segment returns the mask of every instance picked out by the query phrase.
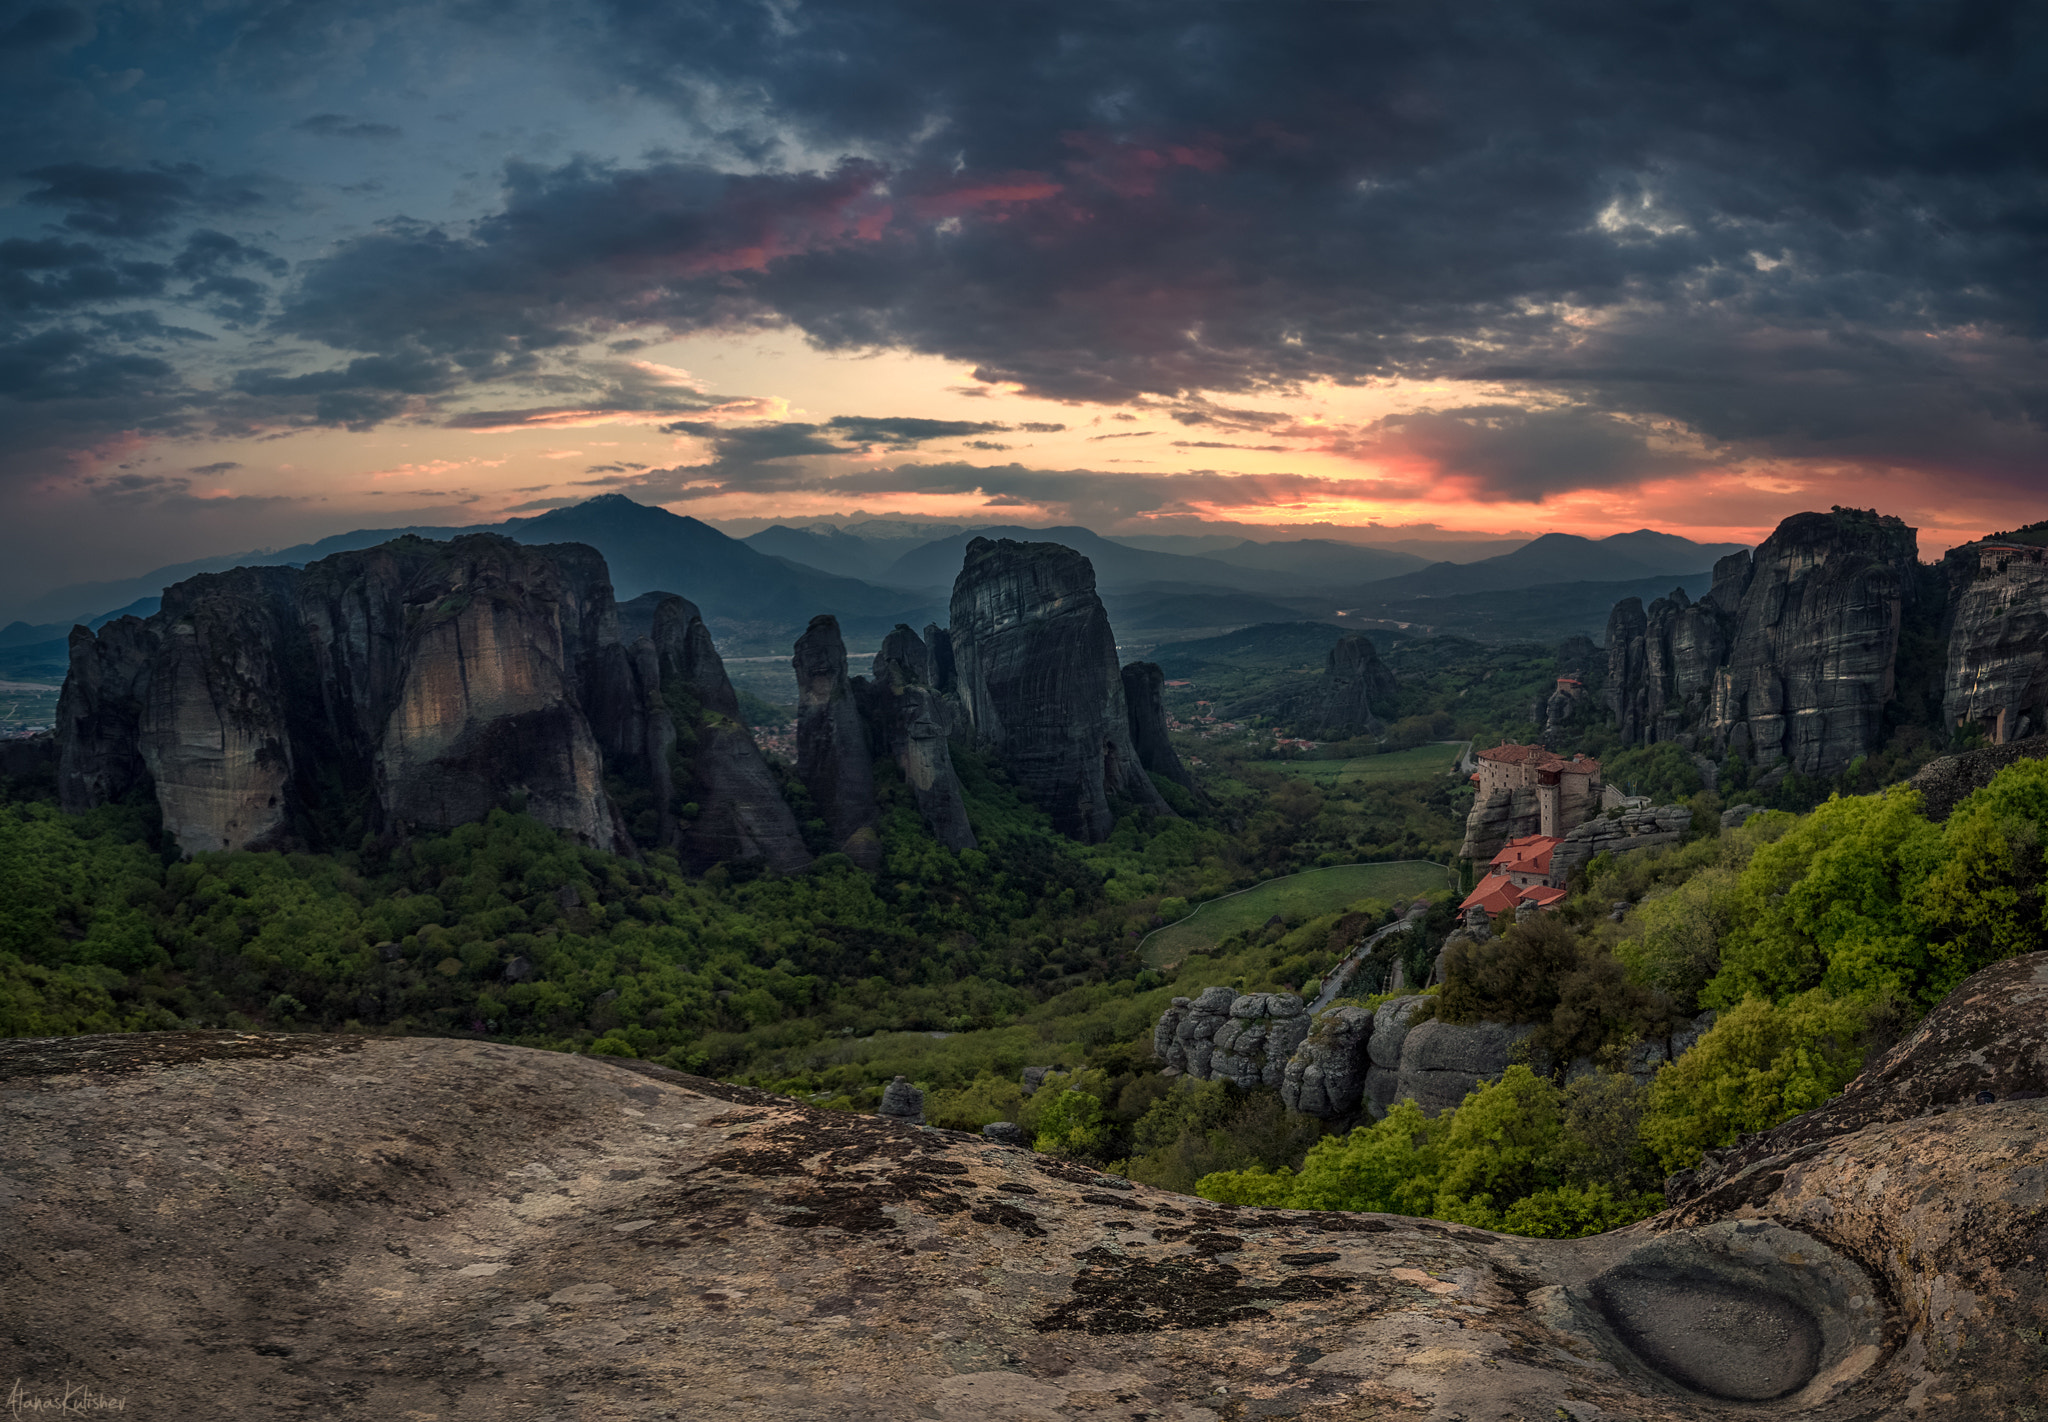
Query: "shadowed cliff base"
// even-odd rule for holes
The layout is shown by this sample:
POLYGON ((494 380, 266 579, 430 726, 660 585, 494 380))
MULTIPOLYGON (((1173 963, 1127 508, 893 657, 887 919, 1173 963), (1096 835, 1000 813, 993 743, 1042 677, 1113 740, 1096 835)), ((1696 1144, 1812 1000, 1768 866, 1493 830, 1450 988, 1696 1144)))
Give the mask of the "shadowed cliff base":
MULTIPOLYGON (((1161 1417, 1431 1415, 1709 1419, 1773 1398, 1776 1415, 1839 1419, 1918 1415, 2019 1421, 2036 1408, 2048 1304, 2038 1180, 2048 1168, 2048 1099, 1932 1099, 1914 1116, 1852 1125, 1795 1170, 1759 1164, 1747 1188, 1587 1241, 1530 1240, 1395 1216, 1216 1206, 975 1137, 830 1112, 651 1066, 444 1040, 186 1033, 0 1044, 16 1227, 1 1241, 17 1302, 0 1364, 29 1388, 84 1385, 145 1415, 203 1416, 291 1406, 335 1418, 508 1413, 713 1418, 1100 1416, 1105 1401, 1161 1417)), ((2037 1015, 2048 959, 2038 954, 1976 978, 1927 1020, 1933 1035, 1959 1041, 2037 1015)))

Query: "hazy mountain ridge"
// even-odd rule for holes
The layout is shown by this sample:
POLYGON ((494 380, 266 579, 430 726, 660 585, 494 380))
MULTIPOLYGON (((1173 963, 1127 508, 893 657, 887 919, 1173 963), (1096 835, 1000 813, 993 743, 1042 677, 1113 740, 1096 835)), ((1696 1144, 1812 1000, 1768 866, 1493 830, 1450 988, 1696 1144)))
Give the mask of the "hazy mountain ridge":
POLYGON ((1439 562, 1414 572, 1383 579, 1357 588, 1359 597, 1371 603, 1395 599, 1506 591, 1550 584, 1633 581, 1701 572, 1721 558, 1745 549, 1746 544, 1704 544, 1651 530, 1639 530, 1596 540, 1565 533, 1548 533, 1510 552, 1466 564, 1439 562))

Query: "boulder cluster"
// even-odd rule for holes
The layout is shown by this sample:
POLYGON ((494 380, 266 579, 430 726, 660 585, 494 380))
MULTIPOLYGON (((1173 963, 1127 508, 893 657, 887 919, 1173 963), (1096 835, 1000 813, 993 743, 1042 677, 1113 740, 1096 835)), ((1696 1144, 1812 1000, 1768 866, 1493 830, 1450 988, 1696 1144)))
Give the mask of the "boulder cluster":
MULTIPOLYGON (((1398 1100, 1413 1099, 1430 1117, 1457 1105, 1483 1082, 1494 1079, 1526 1054, 1537 1071, 1549 1071, 1553 1065, 1542 1053, 1518 1051, 1535 1026, 1494 1022, 1454 1024, 1416 1016, 1433 999, 1420 993, 1393 997, 1373 1011, 1351 1004, 1328 1007, 1328 989, 1310 1006, 1291 993, 1245 993, 1215 985, 1193 997, 1175 997, 1154 1028, 1153 1051, 1168 1075, 1230 1082, 1242 1089, 1276 1087, 1287 1109, 1326 1119, 1382 1118, 1398 1100)), ((1690 1048, 1715 1018, 1709 1011, 1674 1034, 1634 1043, 1624 1070, 1646 1084, 1658 1068, 1690 1048)), ((1432 980, 1442 977, 1443 952, 1459 942, 1486 942, 1495 936, 1485 911, 1475 906, 1441 944, 1432 980)), ((1410 929, 1421 915, 1413 911, 1367 940, 1410 929)), ((1568 1077, 1594 1070, 1583 1057, 1566 1065, 1568 1077)))
POLYGON ((1693 812, 1685 806, 1646 806, 1609 812, 1571 828, 1552 852, 1554 881, 1562 881, 1596 855, 1679 843, 1691 829, 1693 812))
POLYGON ((1194 999, 1176 998, 1163 1015, 1154 1033, 1155 1054, 1167 1064, 1167 1070, 1201 1079, 1228 1080, 1243 1088, 1281 1086, 1290 1059, 1308 1034, 1311 1025, 1301 998, 1289 993, 1238 994, 1228 987, 1211 987, 1194 999))

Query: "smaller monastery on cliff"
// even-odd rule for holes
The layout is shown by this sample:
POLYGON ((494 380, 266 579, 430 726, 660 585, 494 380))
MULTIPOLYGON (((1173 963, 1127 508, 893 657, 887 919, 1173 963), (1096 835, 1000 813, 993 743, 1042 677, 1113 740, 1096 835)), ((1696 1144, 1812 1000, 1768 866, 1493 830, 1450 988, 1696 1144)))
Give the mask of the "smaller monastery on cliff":
POLYGON ((1554 852, 1562 840, 1560 836, 1534 835, 1512 839, 1493 856, 1486 874, 1460 905, 1460 912, 1477 905, 1493 917, 1528 905, 1545 910, 1565 900, 1562 866, 1554 864, 1554 852))

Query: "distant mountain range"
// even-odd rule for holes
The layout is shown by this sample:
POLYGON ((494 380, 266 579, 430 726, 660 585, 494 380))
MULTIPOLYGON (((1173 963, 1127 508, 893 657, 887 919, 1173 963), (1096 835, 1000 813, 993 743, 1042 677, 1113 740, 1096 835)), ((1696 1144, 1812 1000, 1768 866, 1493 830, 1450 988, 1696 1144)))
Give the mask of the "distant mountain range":
POLYGON ((373 546, 409 534, 439 541, 472 532, 497 533, 524 544, 579 542, 595 547, 608 561, 616 595, 622 602, 654 589, 678 592, 694 601, 721 636, 768 640, 783 645, 817 613, 831 610, 851 636, 879 636, 900 620, 920 625, 934 617, 945 620, 944 601, 875 585, 767 554, 696 519, 611 494, 528 518, 471 526, 357 530, 275 552, 234 555, 168 567, 137 578, 58 589, 26 608, 28 619, 70 627, 63 619, 157 595, 164 587, 192 576, 247 565, 301 565, 335 553, 373 546))
POLYGON ((1467 603, 1431 609, 1426 602, 1569 584, 1616 584, 1698 577, 1738 545, 1705 545, 1647 529, 1598 540, 1553 533, 1522 544, 1509 539, 1385 548, 1327 538, 1264 541, 1180 535, 1114 540, 1082 527, 970 526, 874 520, 854 528, 773 526, 738 540, 699 520, 610 494, 536 516, 483 525, 361 529, 285 549, 197 560, 126 579, 67 587, 43 595, 0 632, 0 672, 36 677, 62 674, 65 638, 74 619, 96 626, 126 613, 148 614, 163 588, 189 577, 245 565, 299 565, 408 534, 442 541, 468 532, 494 532, 526 544, 585 542, 604 555, 621 602, 656 588, 682 593, 700 605, 707 622, 731 651, 780 652, 817 612, 833 612, 850 639, 877 639, 896 623, 945 622, 948 593, 975 536, 1064 544, 1088 557, 1120 635, 1154 638, 1347 614, 1358 622, 1404 620, 1521 636, 1559 618, 1582 623, 1581 594, 1563 595, 1549 611, 1467 603), (1469 552, 1500 545, 1509 551, 1467 562, 1426 562, 1413 548, 1469 552))
POLYGON ((1596 540, 1563 533, 1546 534, 1510 552, 1470 563, 1437 562, 1419 570, 1362 584, 1358 593, 1367 603, 1504 591, 1561 583, 1634 581, 1710 572, 1715 561, 1748 546, 1739 544, 1704 544, 1652 530, 1639 530, 1596 540))

